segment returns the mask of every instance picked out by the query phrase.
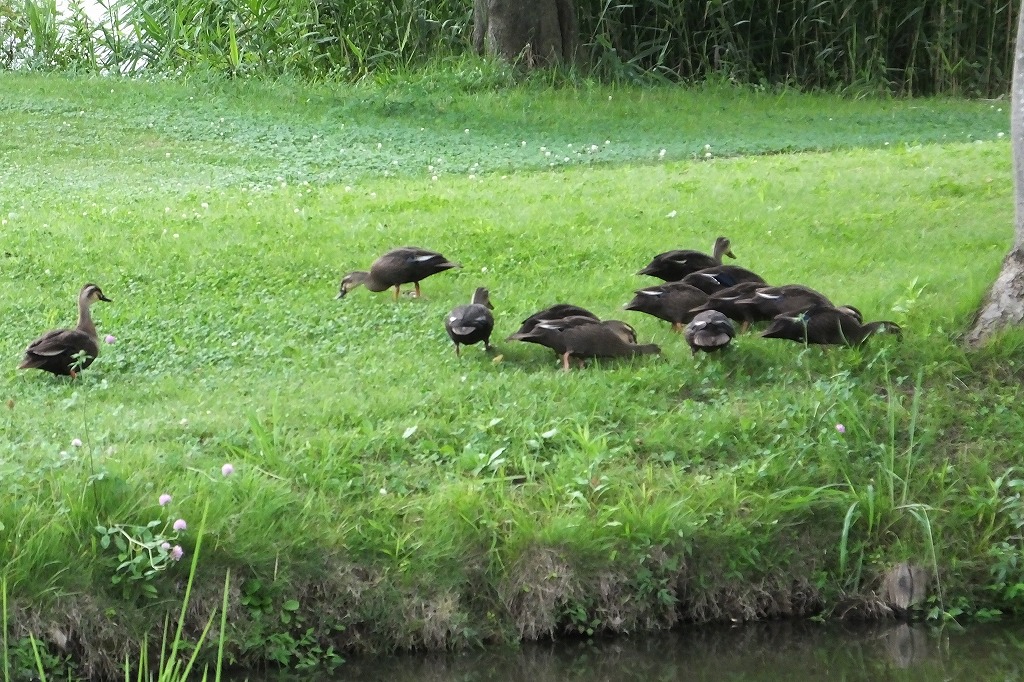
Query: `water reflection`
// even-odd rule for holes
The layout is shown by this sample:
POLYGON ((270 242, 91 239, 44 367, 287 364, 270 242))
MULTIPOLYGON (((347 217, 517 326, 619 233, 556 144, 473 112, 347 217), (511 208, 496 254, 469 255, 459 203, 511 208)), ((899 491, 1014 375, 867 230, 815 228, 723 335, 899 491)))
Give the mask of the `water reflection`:
POLYGON ((979 625, 964 629, 901 625, 865 626, 789 622, 747 625, 731 628, 702 626, 659 635, 596 641, 579 641, 524 645, 520 650, 486 650, 444 655, 352 659, 334 674, 333 680, 386 680, 394 682, 451 682, 485 680, 499 682, 561 682, 584 679, 589 682, 668 681, 680 680, 746 682, 785 680, 793 682, 832 680, 881 680, 935 682, 945 680, 1024 680, 1024 623, 979 625))

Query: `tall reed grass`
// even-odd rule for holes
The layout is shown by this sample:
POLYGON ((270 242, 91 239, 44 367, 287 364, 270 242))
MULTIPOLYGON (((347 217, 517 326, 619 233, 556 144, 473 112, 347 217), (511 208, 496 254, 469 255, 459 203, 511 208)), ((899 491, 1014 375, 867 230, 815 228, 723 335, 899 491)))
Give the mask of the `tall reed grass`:
MULTIPOLYGON (((610 80, 660 79, 694 81, 716 78, 761 85, 787 84, 805 89, 840 89, 856 94, 876 92, 994 96, 1008 92, 1012 63, 1016 6, 1008 0, 946 0, 925 4, 903 1, 707 0, 580 0, 577 8, 581 37, 580 72, 610 80)), ((73 68, 126 73, 155 68, 163 72, 204 69, 232 74, 295 75, 308 78, 359 78, 380 70, 407 69, 471 51, 472 0, 177 0, 107 0, 101 20, 93 22, 77 0, 59 17, 54 0, 0 0, 0 64, 6 67, 73 68)))
POLYGON ((788 83, 804 88, 860 87, 914 94, 950 93, 988 96, 1007 92, 1011 69, 1016 7, 1008 1, 952 0, 924 4, 878 0, 831 2, 800 0, 725 0, 718 2, 647 0, 619 4, 606 0, 587 0, 581 4, 581 29, 591 37, 589 60, 605 69, 636 73, 659 73, 673 78, 702 79, 715 75, 746 83, 788 83))

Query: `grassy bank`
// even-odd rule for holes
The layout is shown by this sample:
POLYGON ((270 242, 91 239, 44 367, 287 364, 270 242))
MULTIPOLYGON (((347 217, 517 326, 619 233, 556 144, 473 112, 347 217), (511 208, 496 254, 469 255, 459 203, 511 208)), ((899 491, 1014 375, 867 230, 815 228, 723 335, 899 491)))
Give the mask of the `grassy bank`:
POLYGON ((165 541, 190 553, 195 537, 170 525, 211 505, 189 620, 197 628, 220 601, 225 568, 233 572, 226 656, 239 663, 329 664, 350 651, 452 646, 592 631, 633 632, 680 622, 849 611, 878 614, 878 575, 906 558, 938 570, 926 608, 936 616, 1018 609, 1021 507, 1014 467, 1024 423, 1019 415, 1021 334, 1011 334, 978 354, 961 351, 957 336, 994 276, 1011 240, 1012 210, 1007 116, 1000 103, 929 100, 875 102, 721 89, 479 90, 466 78, 340 88, 220 83, 149 83, 4 75, 0 81, 0 275, 2 439, 0 449, 0 568, 12 594, 14 641, 30 630, 45 636, 53 661, 71 655, 81 671, 110 670, 177 601, 186 569, 158 548, 165 541), (723 357, 694 359, 663 322, 620 310, 646 278, 633 275, 658 250, 708 247, 719 233, 730 236, 740 263, 775 283, 802 282, 907 330, 902 344, 881 336, 860 350, 821 350, 744 334, 723 357), (561 373, 544 348, 498 342, 500 356, 470 348, 456 359, 440 320, 480 285, 491 287, 499 338, 540 307, 567 300, 632 323, 664 356, 561 373), (86 280, 100 284, 113 303, 95 306, 100 331, 117 337, 76 383, 14 369, 26 343, 45 329, 73 322, 75 294, 86 280), (424 281, 425 299, 398 301, 361 289, 334 301, 339 276, 406 242, 438 249, 465 267, 424 281), (138 552, 119 557, 117 539, 151 546, 156 572, 138 552))

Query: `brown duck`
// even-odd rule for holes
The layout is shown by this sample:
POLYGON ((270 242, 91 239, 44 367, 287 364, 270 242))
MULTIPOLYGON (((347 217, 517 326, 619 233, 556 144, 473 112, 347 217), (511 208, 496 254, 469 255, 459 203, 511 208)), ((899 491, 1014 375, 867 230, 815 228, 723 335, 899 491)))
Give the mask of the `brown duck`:
POLYGON ((337 298, 343 298, 349 291, 361 285, 374 292, 381 292, 394 286, 394 299, 398 300, 401 284, 414 283, 416 297, 420 296, 420 281, 432 275, 449 269, 462 267, 457 263, 451 262, 440 253, 412 246, 393 249, 382 255, 371 264, 369 271, 354 271, 347 274, 341 279, 337 298))
POLYGON ((469 304, 457 306, 448 315, 445 320, 445 327, 449 337, 454 342, 456 355, 460 356, 460 345, 473 345, 483 340, 486 352, 492 349, 489 339, 494 327, 493 308, 489 298, 489 291, 485 288, 481 287, 476 289, 469 304))
POLYGON ((32 342, 26 350, 19 369, 37 368, 58 375, 68 375, 74 378, 79 370, 88 368, 99 354, 99 339, 90 312, 91 305, 96 301, 111 302, 97 285, 88 282, 80 291, 78 299, 79 321, 74 329, 57 329, 48 332, 32 342))
POLYGON ((563 369, 568 372, 570 357, 575 358, 581 361, 585 358, 602 357, 629 357, 641 354, 660 354, 660 348, 654 344, 636 344, 628 339, 635 339, 635 330, 626 323, 617 320, 597 321, 583 316, 575 316, 556 320, 539 322, 529 336, 536 342, 550 347, 562 357, 563 369))
POLYGON ((576 328, 593 326, 600 327, 603 331, 591 330, 590 334, 603 337, 613 337, 617 340, 608 342, 614 344, 635 345, 637 334, 635 329, 617 319, 607 319, 603 322, 598 319, 584 315, 571 315, 554 319, 543 319, 527 332, 515 332, 509 339, 542 345, 554 350, 556 355, 563 356, 567 349, 565 333, 576 328))
POLYGON ((709 298, 707 294, 696 287, 680 282, 643 288, 635 291, 635 296, 631 301, 624 305, 624 309, 642 312, 671 323, 673 331, 683 331, 683 324, 693 319, 694 315, 693 308, 705 304, 709 298))
POLYGON ((695 314, 709 310, 715 310, 722 313, 732 320, 742 323, 744 329, 754 320, 756 313, 747 301, 758 289, 767 286, 758 282, 745 282, 717 291, 709 296, 708 301, 704 304, 695 308, 691 311, 695 314))
POLYGON ((685 338, 694 356, 698 351, 711 352, 725 348, 731 342, 735 335, 735 330, 732 321, 724 314, 715 310, 709 310, 698 313, 687 326, 685 332, 685 338))
POLYGON ((586 317, 599 322, 599 317, 587 309, 575 305, 560 303, 537 312, 523 320, 519 329, 505 340, 519 340, 529 342, 537 342, 530 338, 530 334, 540 322, 563 319, 567 317, 575 316, 586 317))
POLYGON ((766 285, 765 280, 759 275, 747 269, 738 266, 728 265, 719 265, 691 273, 681 281, 696 287, 709 294, 746 282, 754 282, 766 285))
POLYGON ((636 274, 654 276, 666 281, 680 281, 687 275, 693 272, 722 264, 723 255, 736 258, 731 249, 730 239, 724 237, 718 237, 715 241, 711 255, 699 251, 686 249, 682 250, 672 250, 656 255, 647 266, 636 274))
POLYGON ((856 346, 861 344, 874 334, 883 331, 893 333, 901 337, 902 331, 899 325, 890 321, 877 321, 864 324, 859 320, 859 311, 850 307, 838 308, 819 305, 795 315, 781 315, 775 318, 766 330, 762 333, 762 337, 786 339, 807 344, 838 345, 856 346))
POLYGON ((739 302, 740 305, 746 304, 754 321, 769 321, 780 315, 791 315, 816 306, 833 307, 832 302, 823 294, 809 287, 795 284, 760 288, 744 301, 739 302))

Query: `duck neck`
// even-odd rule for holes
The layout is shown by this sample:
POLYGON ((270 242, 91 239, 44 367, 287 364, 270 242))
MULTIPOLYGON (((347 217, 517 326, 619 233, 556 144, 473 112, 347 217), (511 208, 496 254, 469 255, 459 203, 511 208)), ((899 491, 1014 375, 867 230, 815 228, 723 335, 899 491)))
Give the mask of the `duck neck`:
POLYGON ((353 285, 364 285, 369 291, 376 292, 384 291, 394 285, 382 282, 374 278, 373 272, 358 271, 351 273, 353 285))
POLYGON ((477 288, 471 300, 471 304, 482 305, 489 308, 493 308, 490 304, 488 291, 484 288, 477 288))
POLYGON ((77 329, 86 333, 93 337, 97 337, 97 331, 91 316, 91 304, 88 298, 84 295, 79 297, 79 315, 77 329))
POLYGON ((900 336, 900 330, 899 326, 892 322, 886 321, 878 321, 865 324, 859 328, 859 337, 854 342, 860 343, 877 333, 882 332, 889 332, 900 336))
POLYGON ((660 347, 655 344, 639 344, 631 346, 633 353, 637 355, 654 354, 660 354, 660 347))
POLYGON ((726 244, 721 241, 716 241, 714 246, 712 255, 713 259, 717 264, 721 265, 723 262, 723 257, 727 249, 726 244))

